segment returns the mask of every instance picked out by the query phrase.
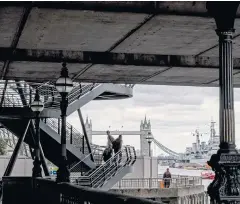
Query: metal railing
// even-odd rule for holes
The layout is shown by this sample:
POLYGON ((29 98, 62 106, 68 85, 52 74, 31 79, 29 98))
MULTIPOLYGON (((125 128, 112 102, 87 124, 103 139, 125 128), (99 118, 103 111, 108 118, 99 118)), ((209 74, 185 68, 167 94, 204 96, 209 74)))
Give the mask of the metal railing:
MULTIPOLYGON (((0 98, 4 97, 2 105, 2 107, 20 107, 29 106, 34 99, 37 88, 39 91, 40 99, 43 101, 45 108, 60 108, 60 105, 61 97, 55 87, 54 82, 47 82, 42 84, 32 83, 28 83, 24 81, 14 82, 16 81, 9 81, 5 91, 3 91, 5 88, 3 83, 0 83, 0 98), (21 98, 25 98, 27 104, 23 104, 21 98)), ((94 88, 100 85, 100 84, 85 83, 85 84, 74 83, 74 87, 72 91, 69 93, 68 98, 68 103, 70 104, 76 100, 83 95, 87 93, 93 89, 94 88)))
MULTIPOLYGON (((88 148, 87 141, 81 133, 71 125, 67 122, 66 129, 66 136, 69 143, 73 145, 80 150, 83 154, 87 155, 83 160, 79 161, 76 162, 70 165, 70 168, 73 176, 78 176, 83 175, 90 172, 86 172, 86 169, 82 168, 83 161, 84 161, 88 158, 94 159, 93 160, 97 167, 101 165, 102 163, 102 156, 103 152, 106 147, 97 145, 95 144, 90 144, 90 149, 88 148)), ((47 125, 53 130, 60 135, 61 131, 61 119, 47 118, 48 119, 43 119, 43 122, 47 125)))
POLYGON ((207 192, 205 191, 204 190, 204 195, 203 200, 204 198, 203 204, 210 204, 210 198, 207 192))
POLYGON ((18 203, 31 204, 36 203, 67 204, 99 204, 101 203, 108 204, 160 204, 163 202, 158 202, 141 198, 131 196, 116 194, 118 193, 107 192, 96 189, 86 188, 69 184, 70 183, 57 183, 51 180, 39 178, 17 177, 3 177, 3 203, 7 204, 18 203))
MULTIPOLYGON (((85 139, 83 134, 82 134, 76 129, 71 125, 68 122, 66 125, 66 136, 69 143, 73 145, 77 148, 84 154, 88 155, 93 159, 96 164, 96 165, 100 165, 102 160, 102 154, 105 148, 104 146, 94 145, 96 144, 90 144, 90 150, 87 144, 87 140, 85 139), (92 153, 91 152, 94 150, 94 152, 92 153)), ((60 135, 61 131, 61 119, 49 118, 45 119, 43 119, 43 122, 47 125, 53 130, 60 135)), ((81 161, 77 162, 80 164, 81 161)))
MULTIPOLYGON (((90 153, 88 149, 86 144, 86 140, 84 140, 84 135, 82 134, 71 125, 68 123, 66 123, 66 137, 68 142, 69 140, 69 143, 80 149, 83 153, 89 154, 90 153)), ((61 123, 61 119, 51 118, 46 118, 42 121, 58 134, 60 135, 61 133, 61 128, 62 124, 61 123)))
MULTIPOLYGON (((59 109, 60 107, 61 96, 56 89, 54 81, 50 81, 43 83, 32 83, 30 82, 9 80, 7 84, 5 90, 5 81, 0 79, 0 100, 4 96, 3 100, 2 107, 18 107, 29 106, 34 99, 37 88, 38 89, 40 97, 44 104, 45 108, 59 109), (26 104, 22 104, 22 101, 20 100, 23 96, 26 100, 26 104)), ((69 105, 70 104, 79 99, 83 95, 91 91, 95 88, 103 84, 95 83, 80 83, 74 82, 73 90, 67 95, 68 101, 69 105)), ((126 87, 133 88, 134 84, 122 84, 126 87)))
POLYGON ((146 188, 147 189, 152 188, 156 189, 157 188, 165 188, 164 183, 165 180, 168 184, 170 189, 171 188, 174 188, 189 187, 193 186, 202 185, 202 179, 201 177, 189 176, 181 176, 173 175, 172 178, 168 179, 156 178, 137 178, 127 179, 123 179, 116 184, 113 188, 114 189, 142 189, 146 188))
MULTIPOLYGON (((101 84, 88 84, 84 85, 80 84, 76 86, 72 90, 67 97, 68 99, 68 104, 70 104, 76 100, 77 100, 83 95, 87 93, 93 89, 99 86, 101 84)), ((59 93, 56 97, 49 97, 48 101, 45 102, 44 106, 47 108, 60 108, 61 95, 60 97, 59 93)))
MULTIPOLYGON (((14 149, 16 144, 18 140, 18 139, 13 133, 8 130, 4 128, 0 128, 0 138, 2 138, 6 145, 13 150, 14 149)), ((25 143, 23 143, 22 147, 20 149, 19 154, 22 155, 26 156, 27 157, 31 157, 29 146, 25 143)))
POLYGON ((52 97, 59 95, 59 93, 56 88, 55 85, 56 84, 52 81, 48 81, 48 82, 40 84, 31 84, 31 88, 32 87, 36 89, 38 89, 39 93, 39 95, 43 96, 52 97))
POLYGON ((107 181, 112 177, 122 170, 123 168, 127 166, 131 166, 135 163, 136 159, 136 152, 134 147, 129 146, 125 146, 122 150, 117 153, 107 161, 92 172, 89 174, 90 175, 77 177, 71 176, 71 182, 77 185, 86 186, 94 188, 98 188, 100 187, 107 181))
POLYGON ((102 156, 103 152, 106 147, 104 147, 96 145, 91 144, 91 149, 92 149, 91 153, 86 156, 85 158, 80 161, 73 164, 69 167, 69 169, 71 173, 71 177, 76 178, 83 176, 90 173, 96 169, 92 169, 88 171, 84 171, 84 168, 82 166, 84 161, 92 156, 94 159, 94 163, 96 164, 96 168, 98 168, 102 163, 102 156))
MULTIPOLYGON (((0 82, 0 97, 1 99, 4 95, 2 106, 3 107, 20 107, 29 106, 33 100, 36 92, 34 88, 24 81, 8 81, 8 83, 6 87, 4 87, 0 82), (26 100, 24 104, 22 99, 26 100), (6 89, 5 90, 5 91, 2 90, 6 89)), ((44 101, 44 96, 40 96, 41 100, 44 101)), ((37 86, 33 83, 31 84, 35 87, 37 86)))

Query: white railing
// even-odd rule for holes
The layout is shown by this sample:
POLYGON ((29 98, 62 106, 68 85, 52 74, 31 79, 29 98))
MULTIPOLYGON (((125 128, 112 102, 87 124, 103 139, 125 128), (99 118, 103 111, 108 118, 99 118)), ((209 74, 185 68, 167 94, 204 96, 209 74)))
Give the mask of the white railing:
POLYGON ((189 176, 183 176, 173 175, 172 178, 167 179, 159 178, 137 178, 127 179, 123 179, 116 184, 113 188, 114 189, 144 189, 155 188, 153 189, 160 188, 165 188, 164 184, 165 180, 168 185, 168 188, 174 188, 189 187, 193 186, 202 185, 202 179, 201 177, 189 176))

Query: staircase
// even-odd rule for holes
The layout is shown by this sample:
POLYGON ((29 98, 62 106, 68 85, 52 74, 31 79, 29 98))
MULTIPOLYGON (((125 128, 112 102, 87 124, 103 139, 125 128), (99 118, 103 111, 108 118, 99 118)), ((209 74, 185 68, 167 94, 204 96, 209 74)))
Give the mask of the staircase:
MULTIPOLYGON (((69 158, 67 159, 71 161, 69 163, 71 175, 71 182, 76 185, 94 188, 100 188, 107 191, 111 188, 128 173, 130 173, 132 165, 136 162, 136 153, 134 148, 130 146, 126 146, 120 151, 107 161, 106 163, 102 164, 102 155, 105 148, 106 147, 93 144, 91 144, 91 151, 89 154, 89 150, 83 140, 83 136, 73 128, 70 124, 67 124, 67 142, 76 148, 82 148, 81 151, 85 151, 85 155, 88 154, 82 159, 74 162, 69 158), (91 162, 91 156, 93 157, 95 166, 92 165, 91 168, 86 168, 86 162, 90 160, 91 162), (81 142, 86 146, 80 146, 81 142), (121 157, 121 160, 118 158, 121 157)), ((61 127, 61 122, 57 119, 46 119, 40 122, 41 131, 45 131, 45 128, 49 128, 56 133, 61 131, 59 127, 61 127)), ((4 128, 0 128, 0 136, 5 139, 9 147, 13 148, 15 147, 16 139, 12 132, 4 128)), ((50 146, 41 141, 42 146, 46 157, 49 161, 53 162, 52 156, 53 152, 48 153, 46 146, 50 146)), ((30 148, 24 142, 21 152, 27 156, 30 156, 29 150, 30 148)), ((56 155, 56 157, 59 157, 59 151, 56 155)), ((68 144, 67 147, 69 148, 68 144)))
MULTIPOLYGON (((5 88, 0 86, 0 99, 4 94, 4 99, 2 103, 1 117, 7 116, 11 117, 33 117, 33 114, 29 107, 29 105, 34 99, 36 89, 40 90, 39 91, 40 97, 43 102, 45 107, 40 116, 50 118, 60 118, 61 113, 60 108, 60 104, 61 98, 55 87, 53 82, 49 82, 41 85, 32 83, 19 82, 15 85, 13 80, 10 85, 7 85, 5 93, 3 90, 5 88), (24 97, 25 103, 21 102, 24 97)), ((92 100, 105 100, 122 99, 132 97, 132 87, 124 85, 105 84, 101 84, 83 83, 85 84, 74 83, 73 90, 69 93, 68 98, 68 102, 67 115, 69 115, 86 104, 92 100)))
POLYGON ((136 153, 134 147, 128 146, 126 146, 106 162, 104 164, 100 165, 94 170, 89 171, 85 175, 81 176, 77 176, 71 173, 71 182, 77 185, 94 188, 100 188, 107 191, 108 190, 112 187, 128 173, 130 173, 132 165, 135 163, 136 159, 136 153))
MULTIPOLYGON (((108 84, 78 84, 80 85, 76 85, 68 96, 68 102, 67 115, 71 114, 78 109, 85 105, 89 102, 93 100, 103 100, 120 99, 127 98, 132 96, 132 88, 126 87, 127 86, 108 84)), ((52 117, 56 118, 60 117, 60 104, 61 98, 58 94, 56 97, 51 98, 46 101, 45 106, 46 107, 41 114, 48 117, 52 117)))
MULTIPOLYGON (((40 120, 40 131, 41 137, 40 139, 43 151, 46 158, 55 165, 58 166, 59 162, 59 156, 61 151, 60 138, 61 138, 57 131, 60 130, 61 123, 53 123, 54 119, 47 119, 47 124, 40 120)), ((87 147, 86 140, 83 140, 83 136, 78 133, 74 128, 69 129, 67 127, 67 150, 68 164, 70 165, 76 162, 83 160, 89 153, 88 148, 84 148, 86 153, 83 153, 83 147, 87 147), (71 144, 70 138, 77 138, 72 141, 79 141, 78 146, 75 146, 71 144), (72 133, 70 130, 72 129, 72 133)), ((28 120, 3 120, 1 122, 5 128, 12 132, 12 133, 18 137, 22 135, 25 129, 28 120)), ((34 142, 33 135, 35 134, 30 131, 35 129, 30 127, 26 135, 24 142, 30 146, 30 147, 34 147, 34 142)), ((85 159, 83 163, 84 163, 84 168, 91 169, 96 167, 95 163, 89 158, 85 159)), ((73 127, 68 124, 67 125, 69 127, 73 127)))
POLYGON ((69 166, 69 169, 71 173, 72 177, 76 177, 77 178, 83 175, 88 175, 92 172, 102 164, 102 156, 103 152, 106 147, 101 146, 93 144, 91 144, 91 153, 87 155, 84 159, 78 162, 76 162, 69 166), (95 168, 93 168, 89 170, 84 169, 83 164, 83 162, 87 159, 91 157, 91 156, 93 157, 95 165, 96 165, 95 168))
MULTIPOLYGON (((32 83, 21 82, 15 83, 13 80, 4 92, 0 85, 0 96, 4 96, 2 101, 1 114, 4 118, 0 118, 2 126, 18 137, 22 135, 30 118, 34 116, 29 106, 34 99, 36 87, 38 89, 42 101, 44 102, 45 108, 41 115, 40 127, 41 141, 42 148, 45 156, 49 161, 58 166, 59 162, 59 156, 61 151, 60 138, 61 127, 60 112, 60 103, 61 99, 53 84, 49 82, 41 85, 32 83)), ((125 147, 113 157, 102 165, 102 154, 105 147, 89 144, 86 140, 83 135, 78 132, 74 127, 67 123, 66 131, 67 137, 67 152, 68 162, 71 172, 71 180, 80 185, 95 188, 101 188, 107 190, 113 186, 130 171, 130 168, 136 160, 135 148, 128 146, 125 147), (121 160, 117 159, 121 156, 121 160)), ((68 106, 67 113, 68 115, 75 111, 90 101, 95 99, 100 100, 105 100, 132 97, 132 87, 119 85, 107 84, 81 84, 75 83, 72 91, 68 96, 68 106)), ((30 126, 24 141, 30 147, 34 147, 34 141, 35 129, 34 124, 31 120, 30 126)))

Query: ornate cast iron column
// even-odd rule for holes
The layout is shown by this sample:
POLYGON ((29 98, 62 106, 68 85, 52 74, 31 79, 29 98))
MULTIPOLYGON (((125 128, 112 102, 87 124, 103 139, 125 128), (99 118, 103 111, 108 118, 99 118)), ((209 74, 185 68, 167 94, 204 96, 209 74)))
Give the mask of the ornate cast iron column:
POLYGON ((235 204, 240 203, 240 156, 235 148, 235 130, 234 111, 233 76, 233 68, 232 45, 232 40, 234 32, 234 24, 236 13, 239 3, 240 2, 207 2, 207 9, 210 15, 215 19, 217 27, 216 32, 219 38, 219 76, 220 98, 220 109, 219 113, 220 131, 220 148, 217 153, 213 155, 208 163, 215 172, 215 178, 208 188, 208 193, 211 199, 211 203, 222 203, 235 204))
POLYGON ((61 114, 62 123, 61 124, 61 147, 62 145, 61 154, 61 161, 59 166, 59 170, 57 172, 57 182, 70 182, 70 173, 67 166, 68 165, 67 163, 66 146, 66 113, 68 102, 67 98, 67 94, 63 93, 65 94, 61 94, 62 96, 62 100, 60 105, 62 113, 61 114))
POLYGON ((32 111, 36 114, 35 124, 36 132, 35 140, 36 138, 35 154, 35 158, 33 164, 34 164, 32 172, 32 176, 35 177, 42 177, 41 161, 40 156, 40 130, 39 126, 40 120, 40 116, 39 118, 40 113, 44 108, 44 104, 41 102, 40 97, 37 89, 36 92, 35 98, 32 104, 31 103, 31 107, 32 111))
POLYGON ((61 127, 61 158, 59 164, 59 168, 57 172, 57 177, 56 181, 59 182, 70 182, 70 172, 68 168, 67 154, 66 145, 66 122, 68 102, 68 97, 67 99, 68 93, 72 91, 73 85, 72 81, 69 77, 68 74, 68 70, 66 66, 66 63, 63 63, 62 66, 61 75, 59 79, 57 80, 55 85, 62 98, 60 105, 61 111, 61 118, 62 122, 61 127))

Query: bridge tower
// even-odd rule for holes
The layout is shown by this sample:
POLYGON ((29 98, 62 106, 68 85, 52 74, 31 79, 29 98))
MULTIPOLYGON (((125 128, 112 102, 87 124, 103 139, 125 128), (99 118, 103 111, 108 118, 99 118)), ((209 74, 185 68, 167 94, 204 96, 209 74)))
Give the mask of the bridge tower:
POLYGON ((85 127, 89 142, 92 143, 92 123, 91 118, 89 121, 88 117, 86 118, 85 127))
POLYGON ((148 134, 148 132, 151 132, 151 124, 149 119, 147 122, 146 116, 146 114, 144 120, 145 121, 141 121, 140 130, 140 145, 141 155, 144 156, 149 156, 149 145, 146 138, 148 134))

